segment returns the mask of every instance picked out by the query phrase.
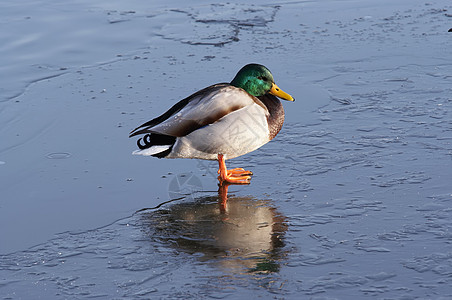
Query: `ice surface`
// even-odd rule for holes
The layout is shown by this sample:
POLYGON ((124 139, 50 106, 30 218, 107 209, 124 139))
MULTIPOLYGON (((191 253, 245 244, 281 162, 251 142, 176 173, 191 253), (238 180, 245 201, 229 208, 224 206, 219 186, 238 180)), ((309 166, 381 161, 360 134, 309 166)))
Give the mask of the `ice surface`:
POLYGON ((69 4, 49 1, 1 2, 0 66, 0 294, 4 298, 156 298, 284 298, 353 299, 376 298, 452 298, 451 266, 452 136, 450 26, 452 6, 449 1, 357 1, 231 2, 223 4, 173 1, 73 1, 69 4), (263 63, 271 70, 279 86, 297 99, 293 104, 285 102, 286 122, 276 139, 253 153, 228 161, 229 167, 243 167, 254 172, 251 185, 230 187, 227 211, 218 204, 215 162, 191 160, 169 160, 132 156, 136 141, 127 138, 130 130, 163 112, 180 99, 212 83, 230 81, 240 67, 251 62, 263 63))

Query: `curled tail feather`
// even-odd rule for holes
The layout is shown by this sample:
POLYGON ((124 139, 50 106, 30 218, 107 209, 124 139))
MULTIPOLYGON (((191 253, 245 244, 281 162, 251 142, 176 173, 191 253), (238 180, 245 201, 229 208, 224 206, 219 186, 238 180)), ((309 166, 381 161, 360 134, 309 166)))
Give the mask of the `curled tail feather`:
POLYGON ((133 154, 140 155, 152 156, 162 158, 168 155, 171 151, 175 142, 176 142, 176 137, 161 134, 153 133, 147 133, 144 137, 137 140, 137 145, 140 150, 133 151, 133 154))

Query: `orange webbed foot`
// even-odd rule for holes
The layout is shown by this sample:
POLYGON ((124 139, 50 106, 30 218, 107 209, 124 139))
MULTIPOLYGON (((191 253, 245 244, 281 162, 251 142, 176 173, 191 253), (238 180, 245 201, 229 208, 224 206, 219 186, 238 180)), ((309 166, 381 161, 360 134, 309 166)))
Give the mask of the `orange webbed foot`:
POLYGON ((229 170, 226 169, 225 161, 223 156, 222 154, 218 154, 219 168, 219 176, 218 178, 220 182, 227 182, 233 184, 249 184, 251 179, 252 172, 250 171, 245 170, 242 168, 237 168, 229 170))
POLYGON ((251 171, 245 170, 242 168, 237 168, 228 170, 227 171, 228 176, 236 177, 249 176, 253 175, 253 173, 251 171))

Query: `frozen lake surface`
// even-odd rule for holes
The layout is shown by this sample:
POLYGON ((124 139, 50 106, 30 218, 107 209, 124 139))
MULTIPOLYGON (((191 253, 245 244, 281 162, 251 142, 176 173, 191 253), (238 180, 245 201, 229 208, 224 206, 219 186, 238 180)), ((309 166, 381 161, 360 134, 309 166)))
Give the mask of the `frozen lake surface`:
POLYGON ((159 298, 398 299, 452 299, 452 32, 452 4, 449 0, 347 1, 230 2, 222 4, 174 1, 73 1, 69 4, 49 0, 0 2, 1 25, 0 38, 0 295, 1 299, 159 298), (228 166, 249 168, 255 174, 249 186, 230 186, 227 207, 220 206, 216 176, 217 162, 190 160, 168 160, 131 156, 136 141, 128 138, 130 130, 161 113, 182 98, 213 83, 230 81, 243 65, 253 62, 264 64, 271 70, 278 85, 297 99, 293 104, 285 102, 286 122, 276 139, 258 150, 228 162, 228 166))

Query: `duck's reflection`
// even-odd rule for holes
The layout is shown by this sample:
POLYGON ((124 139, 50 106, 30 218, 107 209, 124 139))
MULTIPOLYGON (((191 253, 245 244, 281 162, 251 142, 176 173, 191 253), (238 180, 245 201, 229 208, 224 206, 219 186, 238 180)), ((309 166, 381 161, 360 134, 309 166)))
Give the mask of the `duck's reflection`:
POLYGON ((273 208, 270 200, 261 200, 250 197, 236 197, 227 195, 228 185, 221 185, 218 192, 218 196, 200 197, 189 203, 181 203, 173 205, 168 208, 142 214, 142 219, 153 239, 158 239, 176 248, 198 256, 201 261, 211 261, 232 272, 278 272, 279 264, 283 255, 284 236, 287 226, 284 217, 273 208))

